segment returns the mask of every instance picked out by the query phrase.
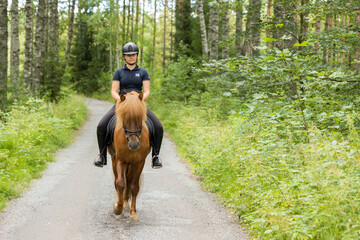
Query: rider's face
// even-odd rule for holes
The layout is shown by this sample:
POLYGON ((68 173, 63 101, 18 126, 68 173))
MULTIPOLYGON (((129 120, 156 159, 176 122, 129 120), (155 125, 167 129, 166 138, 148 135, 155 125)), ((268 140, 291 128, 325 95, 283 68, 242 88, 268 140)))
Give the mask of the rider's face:
POLYGON ((125 54, 124 57, 127 64, 131 65, 136 64, 137 60, 137 54, 125 54))

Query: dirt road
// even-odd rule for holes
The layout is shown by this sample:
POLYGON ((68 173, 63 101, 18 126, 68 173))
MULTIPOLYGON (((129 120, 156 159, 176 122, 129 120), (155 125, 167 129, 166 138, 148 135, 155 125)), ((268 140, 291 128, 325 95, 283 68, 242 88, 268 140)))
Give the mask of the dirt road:
POLYGON ((175 146, 165 137, 163 141, 161 156, 164 165, 162 169, 155 170, 150 168, 150 159, 148 158, 143 173, 143 186, 137 202, 137 208, 141 223, 137 225, 129 225, 129 214, 123 219, 116 219, 112 211, 112 207, 115 201, 115 192, 113 181, 112 169, 109 165, 103 168, 94 167, 92 163, 97 153, 97 146, 95 130, 98 122, 105 112, 112 107, 110 103, 87 98, 89 113, 88 120, 78 134, 72 145, 56 153, 56 162, 50 164, 43 177, 33 182, 30 189, 22 197, 11 202, 8 207, 0 213, 0 240, 87 240, 148 239, 152 240, 187 239, 205 240, 214 239, 237 239, 250 239, 247 234, 242 231, 229 211, 220 206, 213 195, 202 190, 200 185, 195 179, 183 161, 177 156, 175 146))

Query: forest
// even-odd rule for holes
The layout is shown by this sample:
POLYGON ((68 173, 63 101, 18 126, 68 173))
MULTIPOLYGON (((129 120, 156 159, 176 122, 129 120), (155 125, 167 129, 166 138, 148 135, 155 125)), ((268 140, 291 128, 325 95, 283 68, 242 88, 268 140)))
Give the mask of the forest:
MULTIPOLYGON (((47 139, 53 139, 57 148, 66 145, 65 140, 55 137, 49 129, 77 129, 85 119, 86 111, 79 102, 79 94, 111 101, 110 89, 113 73, 124 64, 121 49, 126 42, 135 42, 140 48, 138 64, 149 72, 151 83, 151 96, 147 104, 159 117, 175 143, 182 157, 187 160, 206 188, 216 193, 223 204, 231 209, 239 218, 239 223, 247 229, 256 239, 358 239, 360 235, 360 114, 360 2, 350 0, 77 0, 1 0, 0 5, 0 172, 0 209, 4 206, 3 202, 19 195, 22 191, 21 180, 37 177, 51 159, 33 160, 39 157, 39 146, 47 139), (16 143, 20 137, 17 129, 30 129, 23 132, 22 141, 32 146, 36 154, 16 143), (39 125, 28 127, 33 113, 39 125), (27 117, 21 120, 21 111, 26 111, 27 117), (25 161, 20 155, 27 152, 25 161)), ((51 146, 48 154, 56 148, 51 146)))

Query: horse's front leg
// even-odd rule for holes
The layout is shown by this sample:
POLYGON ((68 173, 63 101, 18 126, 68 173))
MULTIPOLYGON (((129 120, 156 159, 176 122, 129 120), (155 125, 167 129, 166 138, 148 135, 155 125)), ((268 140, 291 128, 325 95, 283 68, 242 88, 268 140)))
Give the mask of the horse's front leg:
POLYGON ((117 177, 115 180, 115 186, 117 193, 117 200, 114 206, 114 213, 117 215, 123 215, 123 208, 124 200, 123 195, 126 184, 125 178, 124 175, 127 165, 119 161, 117 161, 116 165, 117 177))
MULTIPOLYGON (((131 184, 130 188, 131 194, 131 198, 130 217, 130 223, 133 224, 138 224, 140 223, 139 218, 136 211, 136 199, 139 191, 140 185, 140 177, 144 166, 144 162, 137 164, 137 166, 132 169, 133 171, 130 178, 131 180, 131 184)), ((129 181, 129 176, 128 179, 129 181)))

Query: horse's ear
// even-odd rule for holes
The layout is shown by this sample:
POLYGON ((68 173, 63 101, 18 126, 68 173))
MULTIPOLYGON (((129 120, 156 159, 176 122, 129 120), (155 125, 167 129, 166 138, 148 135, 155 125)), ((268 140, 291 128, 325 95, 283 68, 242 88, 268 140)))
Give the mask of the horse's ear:
POLYGON ((140 92, 138 98, 139 96, 139 98, 142 102, 143 98, 143 92, 140 92))
POLYGON ((125 101, 126 97, 124 94, 121 94, 120 97, 121 102, 125 101))

